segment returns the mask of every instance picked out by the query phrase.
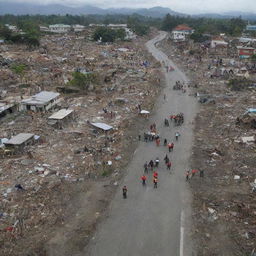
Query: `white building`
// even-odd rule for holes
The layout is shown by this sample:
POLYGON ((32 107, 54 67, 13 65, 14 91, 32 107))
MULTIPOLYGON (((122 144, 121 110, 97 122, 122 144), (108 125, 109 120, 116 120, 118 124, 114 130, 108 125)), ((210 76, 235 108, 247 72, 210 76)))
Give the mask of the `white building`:
POLYGON ((136 36, 133 31, 128 28, 125 28, 126 35, 125 40, 131 40, 136 38, 136 36))
POLYGON ((49 26, 50 32, 57 33, 66 33, 70 31, 71 27, 70 25, 60 24, 54 24, 56 25, 51 25, 49 26))
POLYGON ((184 24, 180 25, 179 25, 172 30, 171 35, 171 39, 177 42, 180 41, 185 41, 190 34, 194 33, 194 30, 186 25, 184 24))
POLYGON ((40 26, 40 31, 45 32, 50 32, 50 31, 49 27, 44 26, 40 26))
POLYGON ((13 32, 19 32, 19 28, 18 30, 17 26, 6 24, 5 23, 5 27, 6 27, 13 32))
POLYGON ((107 27, 114 28, 123 28, 123 29, 127 28, 127 24, 108 24, 107 27))
POLYGON ((76 32, 80 32, 84 31, 85 27, 85 26, 77 24, 75 25, 72 26, 72 27, 75 33, 76 32))
POLYGON ((35 111, 36 112, 43 111, 47 111, 50 109, 60 101, 59 96, 61 95, 58 93, 47 91, 43 91, 35 95, 30 98, 22 100, 21 103, 20 107, 20 111, 27 110, 35 111))
POLYGON ((95 24, 91 23, 93 24, 89 24, 89 27, 105 27, 105 25, 103 24, 95 24))
POLYGON ((214 37, 213 39, 212 37, 211 44, 211 48, 215 48, 220 46, 221 47, 227 47, 228 43, 224 41, 221 37, 214 37))

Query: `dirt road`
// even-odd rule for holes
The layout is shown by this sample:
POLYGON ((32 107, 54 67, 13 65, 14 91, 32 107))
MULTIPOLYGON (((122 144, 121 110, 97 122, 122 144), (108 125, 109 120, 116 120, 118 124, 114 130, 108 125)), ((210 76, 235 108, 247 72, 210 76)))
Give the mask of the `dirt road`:
MULTIPOLYGON (((172 88, 176 80, 187 81, 185 75, 169 60, 165 54, 158 50, 154 45, 165 37, 165 33, 163 32, 155 38, 147 43, 148 50, 160 61, 164 61, 166 65, 172 65, 176 70, 166 73, 165 69, 166 86, 159 97, 155 107, 155 111, 149 121, 145 122, 145 127, 152 123, 156 123, 162 140, 160 147, 156 147, 154 142, 140 142, 138 147, 131 162, 127 168, 127 175, 120 186, 120 193, 117 193, 113 201, 110 206, 108 217, 99 226, 95 236, 85 250, 83 255, 98 256, 129 256, 133 255, 162 256, 183 256, 192 255, 192 246, 187 236, 188 234, 190 207, 190 194, 188 185, 185 180, 185 171, 188 170, 193 136, 193 127, 191 123, 195 116, 197 109, 196 101, 194 97, 189 96, 179 91, 173 91, 172 88), (140 177, 143 173, 143 164, 147 161, 160 157, 160 167, 158 168, 159 178, 159 185, 157 189, 153 189, 152 178, 152 172, 148 173, 147 187, 142 187, 140 177), (183 111, 185 118, 185 122, 183 126, 179 127, 164 127, 163 120, 172 113, 178 113, 183 111), (175 141, 174 134, 177 130, 182 135, 174 147, 174 152, 168 153, 167 148, 163 146, 163 138, 167 138, 170 141, 175 141), (167 153, 172 163, 172 173, 167 170, 163 160, 167 153), (128 189, 128 199, 122 199, 121 189, 123 185, 127 185, 128 189), (164 93, 167 97, 164 101, 164 93)), ((143 134, 141 130, 137 132, 143 134)))

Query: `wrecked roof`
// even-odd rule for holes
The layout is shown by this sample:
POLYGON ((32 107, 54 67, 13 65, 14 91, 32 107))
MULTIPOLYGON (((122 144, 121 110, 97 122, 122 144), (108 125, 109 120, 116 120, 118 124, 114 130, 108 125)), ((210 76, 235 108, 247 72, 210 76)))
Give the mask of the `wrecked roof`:
POLYGON ((54 119, 59 120, 63 119, 67 116, 71 114, 73 111, 74 110, 66 109, 62 109, 60 110, 49 117, 49 119, 54 119))
POLYGON ((13 107, 14 105, 15 104, 10 104, 0 103, 0 113, 1 113, 8 109, 13 107))
POLYGON ((30 133, 21 133, 13 137, 9 140, 6 142, 4 142, 4 144, 9 145, 20 145, 27 141, 33 137, 34 137, 34 134, 30 133))
POLYGON ((193 29, 185 24, 182 24, 177 26, 172 30, 175 31, 192 31, 193 29))
POLYGON ((48 103, 50 101, 58 97, 61 94, 57 93, 48 91, 43 91, 37 94, 36 94, 30 98, 26 99, 21 101, 22 104, 39 105, 44 105, 48 103))
POLYGON ((105 131, 111 130, 113 127, 104 123, 91 123, 92 125, 105 131))

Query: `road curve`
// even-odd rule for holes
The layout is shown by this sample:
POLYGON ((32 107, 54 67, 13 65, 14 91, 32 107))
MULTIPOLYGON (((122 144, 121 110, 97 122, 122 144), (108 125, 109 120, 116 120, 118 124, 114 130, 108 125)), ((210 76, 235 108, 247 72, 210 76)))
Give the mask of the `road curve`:
POLYGON ((166 86, 162 91, 155 106, 155 110, 150 119, 150 123, 156 122, 161 138, 166 138, 170 141, 174 140, 174 132, 178 130, 181 134, 180 140, 175 144, 174 152, 169 154, 171 160, 173 165, 173 173, 171 174, 166 169, 163 159, 168 150, 164 146, 156 147, 155 143, 150 143, 140 142, 130 163, 127 168, 127 174, 120 186, 120 190, 115 196, 110 206, 108 218, 100 224, 96 232, 95 236, 84 251, 84 255, 95 256, 181 256, 192 255, 192 248, 187 238, 183 236, 186 232, 190 213, 190 195, 188 186, 185 181, 185 172, 188 168, 193 136, 193 128, 191 124, 195 116, 197 109, 197 105, 194 98, 178 91, 174 91, 171 89, 176 80, 187 81, 186 77, 165 54, 156 48, 155 44, 163 39, 167 35, 162 31, 157 37, 147 42, 146 46, 156 59, 174 67, 175 71, 166 73, 164 69, 166 82, 166 86), (146 187, 142 187, 140 177, 143 172, 143 163, 155 158, 159 157, 161 161, 158 171, 159 175, 159 187, 155 190, 152 185, 152 172, 148 176, 148 183, 146 187), (177 128, 172 126, 169 128, 164 127, 163 120, 172 113, 178 113, 183 111, 185 118, 185 122, 183 126, 177 128), (121 189, 123 185, 128 185, 128 197, 125 201, 121 195, 121 189), (184 249, 183 241, 187 245, 184 249), (167 97, 164 101, 164 93, 167 97))

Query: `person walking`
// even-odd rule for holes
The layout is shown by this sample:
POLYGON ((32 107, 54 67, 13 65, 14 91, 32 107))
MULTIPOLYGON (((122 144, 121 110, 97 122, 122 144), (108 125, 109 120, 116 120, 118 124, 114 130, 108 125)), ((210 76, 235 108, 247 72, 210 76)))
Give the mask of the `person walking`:
POLYGON ((167 153, 164 159, 165 160, 165 164, 166 164, 170 161, 167 155, 167 153))
POLYGON ((157 188, 158 180, 157 178, 153 178, 154 188, 157 188))
POLYGON ((179 134, 181 133, 177 132, 175 134, 176 141, 178 141, 179 136, 181 135, 179 134))
POLYGON ((155 166, 158 167, 159 166, 159 162, 160 162, 159 158, 157 157, 155 161, 155 166))
POLYGON ((151 171, 152 169, 153 171, 154 163, 152 159, 149 163, 149 166, 151 167, 151 171))
POLYGON ((148 164, 149 163, 145 162, 144 167, 144 172, 147 173, 148 173, 148 164))
POLYGON ((198 171, 199 170, 194 169, 191 171, 192 175, 191 177, 194 177, 195 175, 198 171))
POLYGON ((173 151, 174 145, 174 143, 169 143, 168 146, 169 153, 173 151))
POLYGON ((162 145, 167 146, 167 139, 165 137, 164 141, 164 144, 162 145))
POLYGON ((155 171, 153 174, 153 178, 158 178, 158 173, 155 171))
POLYGON ((202 177, 203 179, 204 175, 204 170, 201 170, 200 168, 200 177, 202 177))
POLYGON ((141 178, 142 182, 142 185, 145 186, 146 184, 146 180, 147 178, 144 174, 141 178))
POLYGON ((170 161, 165 165, 167 165, 167 169, 170 170, 171 170, 172 163, 170 161))
POLYGON ((124 186, 122 190, 123 194, 123 198, 126 199, 127 197, 127 191, 128 191, 126 186, 124 186))
POLYGON ((157 138, 156 141, 156 146, 159 147, 160 143, 160 138, 157 138))
POLYGON ((186 173, 186 181, 190 180, 189 179, 190 172, 188 170, 186 173))

